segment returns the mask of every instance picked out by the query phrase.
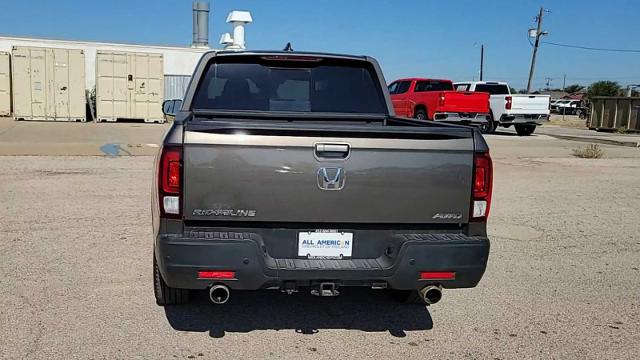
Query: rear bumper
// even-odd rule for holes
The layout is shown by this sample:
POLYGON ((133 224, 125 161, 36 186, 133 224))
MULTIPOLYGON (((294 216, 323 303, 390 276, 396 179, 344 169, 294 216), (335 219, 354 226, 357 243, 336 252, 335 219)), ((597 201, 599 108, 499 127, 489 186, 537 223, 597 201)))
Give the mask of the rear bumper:
POLYGON ((476 124, 477 125, 483 124, 488 122, 491 116, 487 113, 468 113, 446 112, 439 112, 434 114, 434 120, 437 121, 456 123, 476 124))
POLYGON ((500 119, 500 123, 504 125, 511 124, 521 124, 538 125, 542 125, 544 121, 548 120, 550 116, 549 114, 512 114, 508 115, 504 114, 500 119))
POLYGON ((161 235, 156 238, 155 251, 160 271, 166 283, 171 287, 190 289, 204 289, 215 283, 224 283, 232 289, 251 290, 274 288, 315 286, 321 282, 333 282, 340 286, 380 286, 383 282, 385 287, 395 289, 419 289, 428 284, 439 283, 445 288, 468 288, 476 286, 482 277, 486 268, 490 245, 487 237, 472 237, 456 234, 396 234, 388 241, 401 244, 397 252, 370 259, 314 260, 299 258, 275 258, 270 256, 260 235, 256 233, 237 233, 208 231, 189 234, 185 236, 161 235), (235 271, 237 278, 230 280, 198 279, 197 275, 200 270, 220 270, 235 271), (448 280, 426 281, 418 279, 421 271, 455 271, 455 279, 448 280))

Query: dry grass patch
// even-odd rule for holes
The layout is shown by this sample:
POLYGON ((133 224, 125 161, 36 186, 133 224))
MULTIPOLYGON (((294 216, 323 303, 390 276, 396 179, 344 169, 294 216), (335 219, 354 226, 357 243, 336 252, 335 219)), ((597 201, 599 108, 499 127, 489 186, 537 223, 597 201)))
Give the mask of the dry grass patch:
POLYGON ((593 159, 597 159, 601 158, 604 154, 604 150, 597 144, 590 144, 585 147, 580 147, 573 149, 573 155, 580 158, 593 159))

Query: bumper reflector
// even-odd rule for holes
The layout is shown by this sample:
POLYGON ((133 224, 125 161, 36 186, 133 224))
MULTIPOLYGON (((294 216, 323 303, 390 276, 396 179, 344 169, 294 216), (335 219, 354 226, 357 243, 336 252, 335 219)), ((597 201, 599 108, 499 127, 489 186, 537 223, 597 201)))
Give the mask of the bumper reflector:
POLYGON ((199 271, 198 274, 198 278, 203 279, 235 279, 235 272, 233 271, 199 271))
POLYGON ((455 272, 421 272, 420 275, 420 279, 423 280, 454 280, 455 278, 455 272))

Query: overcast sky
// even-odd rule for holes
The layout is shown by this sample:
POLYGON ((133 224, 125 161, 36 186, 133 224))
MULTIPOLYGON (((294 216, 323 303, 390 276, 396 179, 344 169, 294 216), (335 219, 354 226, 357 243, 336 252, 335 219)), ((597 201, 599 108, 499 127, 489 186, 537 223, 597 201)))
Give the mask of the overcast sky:
MULTIPOLYGON (((282 49, 289 40, 296 50, 349 53, 372 55, 380 61, 388 81, 399 77, 416 76, 469 80, 478 74, 480 43, 485 43, 485 80, 507 80, 516 88, 525 88, 532 50, 527 38, 527 29, 535 26, 533 19, 541 5, 550 10, 545 16, 543 28, 550 33, 544 40, 560 43, 593 47, 640 50, 640 1, 630 0, 535 1, 523 0, 447 0, 374 0, 365 1, 333 0, 318 1, 216 0, 211 2, 210 41, 216 47, 222 32, 230 31, 230 26, 224 22, 229 11, 235 9, 251 10, 255 22, 246 29, 248 48, 253 49, 282 49)), ((190 45, 192 33, 191 0, 74 1, 64 0, 4 0, 0 14, 0 34, 81 40, 171 45, 190 45)), ((552 78, 552 87, 561 87, 563 74, 567 75, 567 84, 578 83, 584 84, 603 79, 615 80, 623 84, 640 83, 640 53, 600 52, 560 47, 543 44, 539 52, 535 88, 544 87, 546 77, 552 78)))

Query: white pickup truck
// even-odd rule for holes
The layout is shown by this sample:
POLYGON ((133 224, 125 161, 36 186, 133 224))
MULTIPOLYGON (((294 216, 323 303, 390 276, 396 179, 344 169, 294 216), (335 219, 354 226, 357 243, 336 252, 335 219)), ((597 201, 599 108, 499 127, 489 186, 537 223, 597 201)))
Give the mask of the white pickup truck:
POLYGON ((518 135, 523 136, 527 136, 533 133, 537 125, 542 125, 542 121, 549 119, 550 109, 550 95, 511 94, 510 88, 506 82, 496 82, 476 81, 474 82, 460 82, 454 83, 456 91, 464 91, 487 92, 490 94, 490 106, 493 123, 488 132, 493 132, 498 125, 508 128, 513 124, 518 135))

